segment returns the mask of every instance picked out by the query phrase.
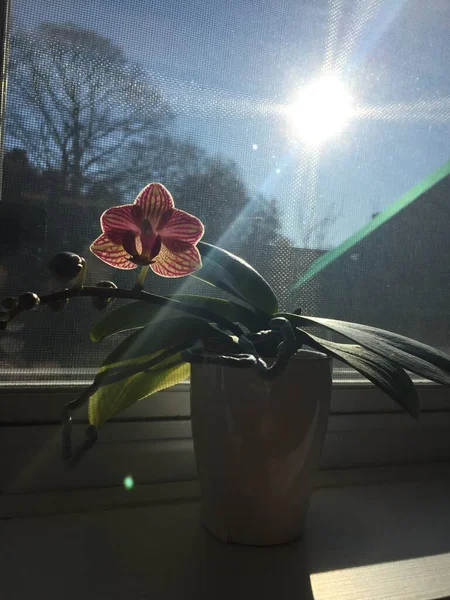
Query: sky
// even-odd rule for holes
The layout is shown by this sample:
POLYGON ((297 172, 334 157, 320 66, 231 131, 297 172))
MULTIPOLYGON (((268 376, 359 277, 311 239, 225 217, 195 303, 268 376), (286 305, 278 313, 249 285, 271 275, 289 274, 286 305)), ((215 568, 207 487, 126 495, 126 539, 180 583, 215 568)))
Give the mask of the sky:
MULTIPOLYGON (((70 22, 109 37, 157 81, 177 114, 176 131, 212 153, 235 159, 252 194, 263 193, 277 198, 285 232, 298 246, 304 243, 304 230, 330 217, 321 243, 328 248, 336 246, 409 189, 450 158, 450 34, 450 0, 258 0, 127 0, 14 0, 13 22, 30 28, 42 21, 70 22), (288 114, 300 91, 325 76, 334 78, 351 99, 351 116, 340 132, 316 146, 305 140, 288 114)), ((323 111, 333 110, 333 101, 319 97, 323 111)))

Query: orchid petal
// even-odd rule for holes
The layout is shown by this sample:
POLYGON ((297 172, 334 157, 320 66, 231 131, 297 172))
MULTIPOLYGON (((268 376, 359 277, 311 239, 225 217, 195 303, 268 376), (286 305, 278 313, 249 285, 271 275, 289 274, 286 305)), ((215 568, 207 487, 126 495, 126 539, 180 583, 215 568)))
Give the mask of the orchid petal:
POLYGON ((204 233, 204 225, 198 218, 182 210, 177 209, 173 209, 170 217, 162 228, 160 224, 158 231, 162 238, 164 244, 166 239, 175 239, 192 244, 196 244, 202 237, 204 233))
POLYGON ((138 266, 129 260, 129 255, 122 246, 110 240, 108 236, 103 233, 91 244, 90 248, 91 252, 101 260, 111 266, 120 269, 134 269, 138 266))
POLYGON ((188 275, 201 268, 201 257, 197 247, 181 242, 176 242, 172 248, 180 251, 175 252, 164 244, 161 248, 160 253, 155 257, 154 261, 149 267, 157 274, 164 277, 180 277, 188 275))
POLYGON ((109 238, 111 240, 119 244, 125 231, 132 231, 139 235, 140 229, 140 223, 142 219, 142 213, 141 208, 133 204, 134 205, 123 205, 110 208, 105 211, 101 216, 101 226, 102 230, 109 238))
POLYGON ((160 183, 150 183, 138 194, 134 205, 140 206, 142 210, 142 218, 148 220, 155 231, 158 227, 158 224, 160 220, 166 212, 174 208, 174 201, 169 191, 160 183))

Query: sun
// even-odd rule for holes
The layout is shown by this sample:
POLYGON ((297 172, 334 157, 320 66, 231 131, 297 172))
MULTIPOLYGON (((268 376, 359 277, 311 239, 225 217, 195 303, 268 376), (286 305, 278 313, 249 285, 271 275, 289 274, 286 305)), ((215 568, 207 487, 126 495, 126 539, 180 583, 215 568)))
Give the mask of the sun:
POLYGON ((288 117, 295 135, 310 144, 316 146, 321 144, 344 129, 352 115, 352 99, 345 87, 339 80, 333 77, 323 77, 301 88, 296 99, 288 108, 288 117))

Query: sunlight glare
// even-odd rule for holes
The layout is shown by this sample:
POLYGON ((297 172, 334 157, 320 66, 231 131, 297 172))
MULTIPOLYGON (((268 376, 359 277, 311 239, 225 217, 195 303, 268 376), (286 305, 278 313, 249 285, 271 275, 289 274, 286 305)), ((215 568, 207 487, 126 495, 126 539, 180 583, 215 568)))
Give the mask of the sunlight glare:
POLYGON ((299 137, 310 144, 316 146, 343 130, 352 116, 352 100, 345 87, 340 81, 332 77, 324 77, 302 88, 299 93, 297 99, 288 109, 289 119, 294 130, 299 137))

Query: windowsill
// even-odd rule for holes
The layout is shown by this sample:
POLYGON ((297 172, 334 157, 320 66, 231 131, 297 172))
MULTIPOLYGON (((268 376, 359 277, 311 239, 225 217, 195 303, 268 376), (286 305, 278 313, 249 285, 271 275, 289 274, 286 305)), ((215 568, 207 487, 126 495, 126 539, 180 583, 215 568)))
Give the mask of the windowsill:
MULTIPOLYGON (((432 600, 450 595, 450 514, 447 501, 450 491, 450 464, 417 467, 373 469, 319 474, 303 539, 287 546, 261 549, 226 545, 216 541, 199 526, 198 485, 194 482, 136 487, 133 491, 99 490, 54 493, 51 501, 56 513, 66 502, 66 513, 28 518, 11 518, 0 522, 2 565, 2 589, 10 600, 43 595, 48 600, 60 598, 62 589, 66 599, 130 598, 134 599, 209 598, 258 598, 334 600, 401 599, 432 600), (124 500, 135 496, 134 506, 123 504, 111 509, 111 500, 120 494, 124 500)), ((15 497, 16 508, 27 501, 37 514, 46 494, 31 494, 26 500, 20 496, 15 497)))
MULTIPOLYGON (((137 403, 101 429, 98 443, 76 469, 69 471, 64 468, 60 456, 60 408, 77 394, 75 390, 1 390, 0 397, 1 430, 0 449, 0 498, 42 492, 57 492, 65 490, 110 489, 120 485, 123 477, 131 471, 138 485, 195 480, 197 476, 189 418, 189 386, 180 385, 137 403)), ((423 413, 417 422, 400 411, 381 391, 369 384, 351 384, 337 383, 333 388, 332 405, 322 457, 321 468, 326 470, 377 467, 399 464, 431 463, 450 460, 450 432, 449 389, 433 385, 422 385, 418 387, 423 413)), ((78 413, 74 427, 74 441, 79 443, 85 433, 87 415, 78 413)))

